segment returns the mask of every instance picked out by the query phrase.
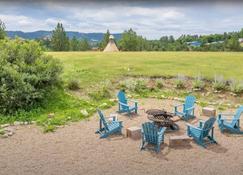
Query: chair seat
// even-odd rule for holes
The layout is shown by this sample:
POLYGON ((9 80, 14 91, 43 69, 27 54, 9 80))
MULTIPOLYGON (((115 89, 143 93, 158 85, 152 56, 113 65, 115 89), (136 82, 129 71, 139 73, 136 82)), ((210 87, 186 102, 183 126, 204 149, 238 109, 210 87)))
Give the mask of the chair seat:
POLYGON ((120 123, 116 121, 114 121, 108 125, 108 127, 109 131, 119 128, 120 128, 120 123))

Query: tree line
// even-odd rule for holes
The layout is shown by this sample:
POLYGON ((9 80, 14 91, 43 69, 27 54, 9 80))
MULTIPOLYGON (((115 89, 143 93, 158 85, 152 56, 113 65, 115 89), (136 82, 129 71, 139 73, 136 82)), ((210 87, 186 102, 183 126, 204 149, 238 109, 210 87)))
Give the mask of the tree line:
MULTIPOLYGON (((149 40, 137 34, 133 29, 129 29, 124 31, 120 39, 115 41, 119 49, 123 51, 243 51, 243 48, 239 41, 239 38, 243 38, 243 28, 238 32, 226 32, 223 34, 197 35, 182 35, 176 39, 172 36, 163 36, 159 39, 155 40, 149 40), (199 44, 197 46, 191 45, 192 42, 196 42, 199 44)), ((108 43, 110 34, 109 30, 105 33, 103 38, 101 42, 91 44, 87 39, 80 40, 75 37, 69 39, 62 24, 58 23, 56 27, 52 32, 52 35, 48 38, 37 39, 41 46, 47 50, 60 51, 86 51, 90 50, 95 47, 99 50, 103 50, 108 43)), ((5 27, 4 23, 0 19, 0 39, 6 37, 5 27)))
MULTIPOLYGON (((231 32, 222 34, 198 35, 182 35, 176 39, 172 36, 163 36, 158 40, 148 40, 143 37, 138 35, 132 28, 123 32, 120 40, 116 41, 118 48, 123 51, 243 51, 243 47, 240 44, 239 39, 243 37, 243 28, 238 32, 231 32), (190 45, 191 42, 196 42, 200 44, 197 46, 190 45)), ((109 37, 110 33, 108 29, 99 45, 100 50, 103 50, 109 41, 109 37)))

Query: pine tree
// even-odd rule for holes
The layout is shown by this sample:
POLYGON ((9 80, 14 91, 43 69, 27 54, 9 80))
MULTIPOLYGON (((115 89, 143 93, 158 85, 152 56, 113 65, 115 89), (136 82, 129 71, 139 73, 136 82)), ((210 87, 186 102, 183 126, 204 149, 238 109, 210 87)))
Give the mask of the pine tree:
POLYGON ((81 40, 80 45, 80 50, 83 51, 87 51, 91 49, 91 48, 87 40, 85 39, 83 40, 81 40))
POLYGON ((102 50, 105 48, 109 41, 110 33, 108 29, 106 33, 105 33, 103 38, 100 44, 99 48, 102 50))
POLYGON ((6 29, 4 22, 0 20, 0 40, 5 38, 6 36, 5 28, 6 29))
POLYGON ((70 50, 73 51, 79 51, 80 49, 80 43, 78 39, 74 36, 70 41, 70 50))
POLYGON ((62 24, 60 23, 58 23, 55 29, 52 33, 51 42, 52 49, 55 51, 65 51, 69 50, 69 40, 67 36, 66 37, 66 33, 62 24))

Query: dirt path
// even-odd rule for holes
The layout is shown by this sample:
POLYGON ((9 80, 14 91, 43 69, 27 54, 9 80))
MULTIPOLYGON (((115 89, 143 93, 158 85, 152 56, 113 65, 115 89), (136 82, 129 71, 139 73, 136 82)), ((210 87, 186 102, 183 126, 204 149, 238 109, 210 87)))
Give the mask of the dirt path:
MULTIPOLYGON (((220 133, 217 126, 215 134, 219 145, 210 145, 206 150, 192 142, 187 146, 169 147, 167 138, 171 135, 183 135, 186 131, 185 122, 179 121, 180 130, 174 133, 165 135, 165 142, 159 154, 149 150, 139 151, 140 140, 135 141, 123 136, 113 136, 107 139, 99 139, 99 135, 93 134, 98 126, 98 119, 96 115, 89 120, 78 122, 57 130, 53 133, 43 134, 39 128, 35 126, 18 126, 17 130, 15 135, 7 139, 0 139, 0 175, 13 175, 17 174, 24 175, 53 175, 102 174, 118 175, 123 174, 141 175, 142 174, 204 174, 236 175, 243 174, 243 136, 227 135, 220 133)), ((172 104, 179 103, 168 100, 145 99, 147 100, 139 100, 141 107, 146 109, 153 108, 163 108, 168 110, 172 110, 172 104)), ((140 126, 142 122, 147 121, 146 115, 140 110, 140 115, 132 118, 123 115, 119 115, 119 120, 124 121, 124 128, 131 126, 140 126)), ((116 106, 104 112, 108 114, 116 110, 116 106)), ((196 115, 199 116, 199 107, 197 107, 196 115)), ((192 123, 198 122, 195 119, 192 123)), ((125 128, 123 132, 125 135, 125 128)))

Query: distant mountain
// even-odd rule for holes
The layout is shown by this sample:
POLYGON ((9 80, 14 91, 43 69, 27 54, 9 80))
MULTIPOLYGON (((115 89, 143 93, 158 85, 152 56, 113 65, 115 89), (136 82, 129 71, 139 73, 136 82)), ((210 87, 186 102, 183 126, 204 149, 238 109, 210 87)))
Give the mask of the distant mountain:
MULTIPOLYGON (((17 36, 26 39, 37 39, 46 38, 50 38, 51 34, 51 31, 37 31, 31 32, 13 31, 7 31, 7 33, 8 37, 13 38, 17 36)), ((74 36, 79 39, 87 39, 89 41, 98 42, 102 40, 104 35, 104 33, 83 33, 70 31, 66 31, 67 35, 70 38, 74 37, 74 36)), ((119 40, 121 38, 121 34, 119 33, 115 33, 117 34, 111 34, 116 38, 114 39, 119 40)))

